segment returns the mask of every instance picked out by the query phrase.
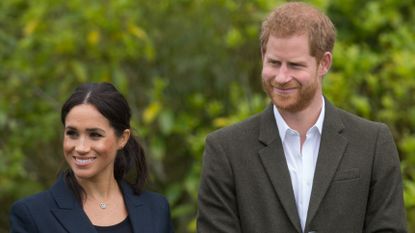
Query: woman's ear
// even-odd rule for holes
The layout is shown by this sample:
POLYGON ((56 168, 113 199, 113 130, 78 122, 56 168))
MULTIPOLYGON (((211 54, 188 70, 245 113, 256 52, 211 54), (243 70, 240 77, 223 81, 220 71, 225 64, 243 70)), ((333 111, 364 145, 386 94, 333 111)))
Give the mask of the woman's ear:
POLYGON ((130 129, 125 129, 119 138, 118 146, 120 150, 121 149, 124 148, 124 147, 127 143, 131 135, 131 133, 130 129))

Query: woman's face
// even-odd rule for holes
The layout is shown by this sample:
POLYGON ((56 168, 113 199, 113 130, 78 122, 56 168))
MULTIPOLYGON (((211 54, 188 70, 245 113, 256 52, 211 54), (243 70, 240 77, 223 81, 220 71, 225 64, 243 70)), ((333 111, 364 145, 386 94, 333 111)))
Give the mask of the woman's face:
POLYGON ((65 125, 63 145, 64 157, 78 180, 87 179, 93 180, 102 178, 107 179, 113 177, 114 166, 117 150, 122 149, 128 140, 130 132, 127 128, 119 138, 115 133, 115 131, 108 120, 92 105, 88 104, 83 104, 73 107, 67 115, 65 121, 65 125))

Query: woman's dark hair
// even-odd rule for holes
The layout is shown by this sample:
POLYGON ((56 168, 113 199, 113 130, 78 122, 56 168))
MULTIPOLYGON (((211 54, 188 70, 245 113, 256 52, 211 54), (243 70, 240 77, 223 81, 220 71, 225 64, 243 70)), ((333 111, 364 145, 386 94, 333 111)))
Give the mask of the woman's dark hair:
MULTIPOLYGON (((125 129, 131 129, 130 125, 131 111, 127 101, 121 93, 110 83, 86 83, 78 87, 67 100, 63 105, 61 111, 61 120, 64 126, 67 115, 73 107, 82 104, 89 104, 94 106, 109 122, 114 129, 117 136, 121 136, 125 129)), ((131 172, 134 177, 132 182, 129 182, 135 193, 140 194, 148 177, 148 172, 143 149, 131 133, 129 139, 124 148, 118 151, 116 156, 114 168, 114 176, 118 183, 125 178, 131 172)), ((64 173, 64 177, 65 181, 73 191, 77 199, 81 201, 85 192, 79 184, 74 176, 73 171, 69 168, 64 173)))

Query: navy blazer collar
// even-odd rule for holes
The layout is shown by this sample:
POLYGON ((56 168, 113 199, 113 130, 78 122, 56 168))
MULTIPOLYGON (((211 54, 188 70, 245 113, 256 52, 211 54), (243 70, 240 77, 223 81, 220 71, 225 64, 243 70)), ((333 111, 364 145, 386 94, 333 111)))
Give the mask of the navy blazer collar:
POLYGON ((133 190, 127 182, 122 181, 120 185, 122 191, 124 196, 124 200, 133 229, 134 233, 149 233, 154 232, 153 219, 149 207, 146 205, 141 196, 134 194, 133 190))
POLYGON ((62 174, 50 190, 52 196, 56 202, 57 208, 51 210, 52 213, 67 231, 73 233, 82 231, 86 233, 96 233, 96 231, 83 210, 80 204, 76 199, 69 187, 65 184, 62 174))
MULTIPOLYGON (((67 231, 73 233, 83 232, 88 233, 96 233, 96 230, 85 213, 80 204, 76 199, 72 192, 66 184, 62 176, 60 176, 57 181, 50 190, 50 192, 58 207, 50 210, 52 213, 67 231)), ((128 216, 132 225, 133 232, 138 233, 150 233, 154 231, 152 223, 153 222, 149 207, 145 205, 145 201, 142 201, 142 197, 134 194, 133 189, 124 180, 119 184, 124 197, 124 201, 128 212, 128 216)))

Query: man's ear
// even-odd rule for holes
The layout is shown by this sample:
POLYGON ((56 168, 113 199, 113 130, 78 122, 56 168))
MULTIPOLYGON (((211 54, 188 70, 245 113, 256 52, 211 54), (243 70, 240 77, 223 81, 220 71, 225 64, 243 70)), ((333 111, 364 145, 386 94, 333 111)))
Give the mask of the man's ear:
POLYGON ((324 76, 329 70, 332 64, 332 53, 330 52, 325 52, 321 60, 320 60, 318 68, 318 72, 319 76, 324 76))

